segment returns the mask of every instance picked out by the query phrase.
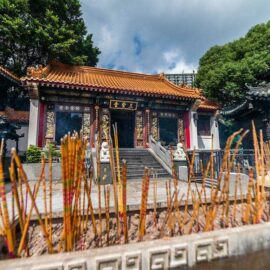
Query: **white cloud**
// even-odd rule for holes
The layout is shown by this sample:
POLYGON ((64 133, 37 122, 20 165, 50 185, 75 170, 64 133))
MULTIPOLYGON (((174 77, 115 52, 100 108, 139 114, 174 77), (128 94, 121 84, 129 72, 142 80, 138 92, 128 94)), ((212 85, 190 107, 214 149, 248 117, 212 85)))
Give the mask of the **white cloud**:
POLYGON ((199 59, 207 49, 216 44, 222 44, 232 40, 246 33, 250 27, 258 23, 266 21, 269 17, 270 7, 267 0, 236 0, 232 1, 224 0, 208 0, 204 1, 198 0, 172 0, 168 1, 160 0, 138 0, 134 1, 128 0, 82 0, 83 13, 89 32, 94 34, 93 39, 95 44, 100 48, 102 52, 98 66, 149 73, 162 72, 189 72, 197 68, 199 59))

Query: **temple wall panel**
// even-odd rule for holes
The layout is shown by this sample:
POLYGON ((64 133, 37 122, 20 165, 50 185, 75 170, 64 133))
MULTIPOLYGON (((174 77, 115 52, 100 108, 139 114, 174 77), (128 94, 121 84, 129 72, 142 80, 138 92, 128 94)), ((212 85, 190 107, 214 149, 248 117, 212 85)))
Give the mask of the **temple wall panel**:
POLYGON ((158 112, 155 112, 155 111, 151 113, 151 133, 153 137, 156 141, 159 140, 160 135, 159 132, 159 123, 158 112))
POLYGON ((88 138, 89 139, 90 139, 91 127, 91 117, 90 112, 84 112, 83 115, 83 119, 82 126, 83 136, 88 138))
POLYGON ((136 111, 136 115, 135 122, 136 120, 135 127, 135 145, 139 147, 143 147, 144 145, 143 126, 144 128, 144 118, 143 111, 136 111))
POLYGON ((100 127, 100 131, 101 139, 105 141, 105 140, 109 139, 110 133, 110 112, 108 108, 102 108, 100 114, 101 114, 100 119, 101 124, 100 127))
POLYGON ((178 124, 177 130, 178 142, 180 142, 184 144, 185 144, 186 139, 185 138, 185 127, 184 114, 179 114, 178 119, 177 126, 178 124))
POLYGON ((47 106, 46 117, 46 133, 45 137, 46 141, 46 144, 51 142, 54 141, 55 137, 55 133, 56 125, 55 127, 56 123, 55 122, 56 120, 54 108, 50 106, 47 106))

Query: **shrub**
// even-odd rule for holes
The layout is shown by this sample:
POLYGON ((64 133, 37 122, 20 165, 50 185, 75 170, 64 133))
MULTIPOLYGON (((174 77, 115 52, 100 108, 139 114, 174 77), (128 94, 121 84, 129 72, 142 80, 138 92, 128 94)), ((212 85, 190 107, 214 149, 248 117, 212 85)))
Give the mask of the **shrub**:
POLYGON ((50 158, 49 157, 49 152, 51 153, 51 157, 54 158, 59 158, 61 156, 60 152, 56 147, 54 143, 50 143, 48 147, 46 146, 43 151, 44 154, 46 159, 50 158))
POLYGON ((26 158, 29 163, 39 163, 41 160, 41 149, 39 147, 32 145, 31 144, 27 150, 26 154, 26 158))

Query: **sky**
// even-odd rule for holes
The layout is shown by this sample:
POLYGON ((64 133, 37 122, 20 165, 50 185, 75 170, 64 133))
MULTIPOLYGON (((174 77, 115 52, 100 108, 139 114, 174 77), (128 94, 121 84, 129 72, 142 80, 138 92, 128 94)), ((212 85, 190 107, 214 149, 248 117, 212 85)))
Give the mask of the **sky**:
POLYGON ((197 69, 200 57, 212 46, 219 45, 235 40, 244 35, 252 26, 270 20, 270 0, 81 0, 83 16, 89 33, 93 33, 94 45, 100 48, 101 52, 99 59, 98 67, 146 73, 174 73, 191 72, 197 69))

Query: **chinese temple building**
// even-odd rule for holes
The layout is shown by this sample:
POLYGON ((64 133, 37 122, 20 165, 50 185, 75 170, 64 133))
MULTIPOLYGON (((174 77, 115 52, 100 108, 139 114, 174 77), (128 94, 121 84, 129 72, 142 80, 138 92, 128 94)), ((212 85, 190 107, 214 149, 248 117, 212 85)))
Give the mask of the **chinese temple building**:
POLYGON ((68 132, 82 130, 83 134, 88 137, 92 146, 94 142, 95 134, 99 134, 104 141, 112 131, 112 125, 117 122, 119 141, 119 147, 124 148, 144 148, 148 146, 149 135, 166 146, 175 145, 179 142, 184 143, 188 149, 210 149, 212 135, 214 149, 219 149, 219 143, 218 124, 216 118, 218 110, 218 106, 204 98, 199 90, 194 88, 177 86, 170 82, 163 74, 157 75, 149 75, 90 67, 66 65, 58 62, 51 62, 47 67, 28 68, 27 76, 21 79, 24 86, 28 89, 30 98, 30 112, 28 144, 43 146, 49 141, 55 141, 58 145, 62 136, 68 132))
MULTIPOLYGON (((264 83, 254 87, 247 85, 248 90, 244 99, 236 105, 222 109, 221 114, 225 118, 234 120, 238 129, 240 128, 247 129, 251 130, 251 121, 254 121, 257 130, 263 130, 264 139, 268 141, 270 140, 270 109, 269 105, 270 97, 270 83, 264 83)), ((253 142, 252 135, 251 133, 247 136, 246 143, 247 147, 253 147, 253 142)))

